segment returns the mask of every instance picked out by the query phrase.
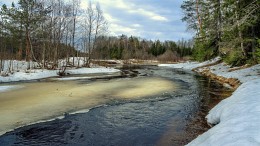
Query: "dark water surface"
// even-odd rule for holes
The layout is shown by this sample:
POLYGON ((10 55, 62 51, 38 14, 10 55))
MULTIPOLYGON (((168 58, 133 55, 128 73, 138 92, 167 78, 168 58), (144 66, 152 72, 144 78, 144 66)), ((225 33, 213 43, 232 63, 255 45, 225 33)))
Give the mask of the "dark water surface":
POLYGON ((0 146, 32 146, 58 145, 107 146, 137 146, 168 145, 177 146, 186 144, 209 128, 204 119, 208 111, 217 103, 224 98, 230 95, 231 91, 223 87, 219 84, 215 82, 191 73, 187 73, 180 70, 166 68, 152 67, 142 67, 142 69, 133 69, 139 72, 139 76, 162 77, 173 82, 177 82, 180 86, 178 91, 150 97, 142 99, 126 101, 120 100, 111 101, 104 106, 95 108, 86 113, 70 115, 66 115, 64 119, 58 119, 53 121, 36 124, 16 129, 1 136, 0 141, 0 146))

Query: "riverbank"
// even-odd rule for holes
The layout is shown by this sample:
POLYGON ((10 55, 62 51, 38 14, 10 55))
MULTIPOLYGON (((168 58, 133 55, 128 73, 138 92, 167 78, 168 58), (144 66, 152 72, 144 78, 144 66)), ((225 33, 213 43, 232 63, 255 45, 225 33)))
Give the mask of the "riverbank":
MULTIPOLYGON (((0 83, 15 82, 20 81, 24 81, 40 79, 52 77, 58 77, 61 70, 59 69, 47 70, 49 69, 37 69, 37 65, 34 61, 30 64, 35 67, 31 67, 33 68, 29 70, 27 68, 27 62, 23 61, 11 60, 5 60, 5 68, 1 71, 0 78, 0 83)), ((64 73, 64 75, 69 75, 90 74, 113 74, 120 73, 121 71, 113 68, 100 66, 94 65, 93 64, 91 68, 85 68, 83 65, 83 61, 79 59, 79 64, 77 58, 73 63, 78 65, 78 67, 66 67, 66 69, 64 73)), ((5 90, 3 89, 5 88, 0 86, 0 91, 1 91, 5 90)), ((61 66, 62 62, 58 65, 62 68, 61 66)))
POLYGON ((206 132, 198 137, 188 144, 190 146, 195 146, 200 145, 204 146, 211 145, 260 145, 260 104, 260 65, 257 65, 245 68, 232 68, 224 63, 220 63, 220 58, 215 58, 215 59, 201 63, 195 62, 189 62, 177 64, 163 64, 158 66, 163 66, 175 68, 180 68, 186 70, 193 70, 197 72, 219 81, 225 85, 233 88, 237 88, 235 92, 228 98, 222 101, 212 109, 206 117, 208 123, 215 126, 210 129, 206 132))

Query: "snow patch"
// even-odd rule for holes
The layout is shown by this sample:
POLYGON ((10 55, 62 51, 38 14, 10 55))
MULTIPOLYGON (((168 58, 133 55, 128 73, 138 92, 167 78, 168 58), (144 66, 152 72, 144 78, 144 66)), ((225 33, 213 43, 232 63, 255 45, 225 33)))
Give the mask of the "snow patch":
POLYGON ((166 67, 176 68, 180 69, 191 70, 195 68, 210 64, 214 63, 220 60, 221 58, 219 57, 217 57, 211 60, 200 63, 198 62, 191 62, 189 61, 184 63, 170 64, 160 64, 157 66, 166 67))
POLYGON ((11 74, 10 75, 5 77, 1 76, 0 77, 0 82, 9 82, 18 81, 31 80, 45 78, 54 76, 58 76, 57 73, 59 71, 55 70, 39 70, 35 69, 28 73, 26 72, 21 71, 19 72, 13 72, 15 73, 11 74))
POLYGON ((73 74, 84 74, 99 73, 112 73, 119 72, 119 70, 111 68, 100 67, 98 68, 84 68, 74 69, 70 69, 66 70, 66 73, 73 74))
MULTIPOLYGON (((219 76, 222 76, 226 78, 235 78, 239 79, 242 83, 244 83, 251 80, 258 79, 260 76, 260 64, 247 68, 233 71, 229 72, 230 66, 226 65, 225 63, 221 63, 213 66, 208 67, 211 71, 213 73, 219 76)), ((203 69, 204 68, 200 69, 203 70, 203 69)))
MULTIPOLYGON (((9 66, 9 68, 5 68, 3 72, 1 73, 6 74, 6 72, 9 72, 10 68, 11 67, 13 71, 6 76, 0 76, 0 83, 3 82, 23 81, 28 80, 43 79, 41 78, 55 77, 59 75, 57 74, 59 71, 60 70, 55 70, 39 69, 35 69, 29 70, 31 71, 26 70, 27 66, 27 63, 24 61, 18 61, 14 60, 12 61, 9 60, 5 61, 5 67, 9 66), (11 66, 7 64, 12 64, 11 66)), ((73 68, 68 68, 66 71, 66 73, 71 74, 83 74, 102 73, 112 73, 119 72, 121 71, 116 69, 110 68, 100 67, 97 67, 93 68, 77 68, 79 69, 73 68)), ((74 61, 78 61, 76 57, 74 61)), ((81 59, 82 62, 82 58, 77 58, 80 59, 81 59)), ((34 64, 32 63, 31 63, 32 65, 34 64)))
POLYGON ((91 77, 64 77, 60 78, 53 78, 52 80, 66 81, 74 80, 87 79, 91 79, 91 77))

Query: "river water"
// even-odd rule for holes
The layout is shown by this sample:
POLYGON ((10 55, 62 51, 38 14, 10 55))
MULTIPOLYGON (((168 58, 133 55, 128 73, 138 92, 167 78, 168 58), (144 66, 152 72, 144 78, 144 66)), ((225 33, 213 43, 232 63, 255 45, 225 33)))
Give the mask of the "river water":
MULTIPOLYGON (((130 69, 139 75, 123 79, 93 80, 84 79, 80 81, 79 87, 73 90, 78 91, 83 90, 81 86, 85 84, 93 85, 92 88, 98 92, 94 94, 80 94, 80 96, 94 96, 98 98, 94 100, 89 99, 92 104, 79 104, 84 100, 72 103, 80 105, 80 110, 84 107, 89 108, 97 105, 86 113, 68 114, 63 118, 22 127, 0 136, 0 144, 5 146, 14 145, 24 146, 31 145, 98 145, 112 146, 123 145, 129 146, 154 145, 166 145, 177 146, 186 144, 209 128, 204 118, 210 109, 221 100, 229 96, 233 92, 213 81, 190 72, 185 72, 181 70, 149 66, 130 69), (106 87, 106 94, 98 94, 103 89, 96 89, 102 87, 106 87), (115 92, 117 89, 125 92, 115 92), (116 86, 111 87, 111 82, 116 86), (109 91, 113 89, 113 92, 109 91)), ((70 104, 64 104, 68 106, 65 110, 71 110, 75 107, 70 104)), ((67 86, 63 90, 67 92, 67 86)), ((47 81, 42 81, 44 85, 47 81)), ((68 94, 61 94, 63 96, 68 94)))

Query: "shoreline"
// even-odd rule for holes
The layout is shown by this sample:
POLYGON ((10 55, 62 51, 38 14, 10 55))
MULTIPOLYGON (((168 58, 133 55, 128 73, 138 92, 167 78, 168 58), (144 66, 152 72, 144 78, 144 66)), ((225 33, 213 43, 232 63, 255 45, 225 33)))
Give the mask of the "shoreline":
POLYGON ((235 90, 242 84, 239 79, 235 78, 226 78, 222 76, 217 75, 213 73, 208 69, 202 70, 203 71, 198 70, 200 69, 200 67, 196 69, 191 70, 201 75, 214 80, 220 83, 224 86, 228 88, 234 89, 235 90))

